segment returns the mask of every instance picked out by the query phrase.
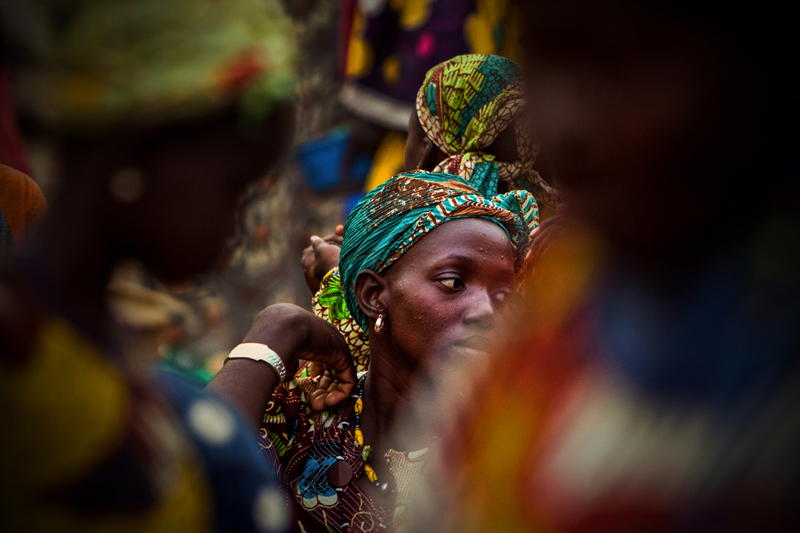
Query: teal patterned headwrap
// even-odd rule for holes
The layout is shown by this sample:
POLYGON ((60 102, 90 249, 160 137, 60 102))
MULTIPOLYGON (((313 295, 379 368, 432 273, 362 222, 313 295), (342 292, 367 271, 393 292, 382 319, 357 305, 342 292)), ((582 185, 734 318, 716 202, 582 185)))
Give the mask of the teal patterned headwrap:
POLYGON ((352 317, 366 332, 368 323, 355 298, 354 286, 357 275, 366 268, 379 273, 387 269, 425 235, 443 223, 460 218, 482 218, 497 223, 505 230, 511 242, 515 260, 515 268, 518 273, 523 272, 524 260, 529 244, 529 232, 538 225, 539 210, 535 199, 529 192, 517 190, 490 198, 485 197, 457 176, 443 173, 408 173, 398 174, 366 195, 349 214, 345 226, 339 266, 346 304, 352 317))

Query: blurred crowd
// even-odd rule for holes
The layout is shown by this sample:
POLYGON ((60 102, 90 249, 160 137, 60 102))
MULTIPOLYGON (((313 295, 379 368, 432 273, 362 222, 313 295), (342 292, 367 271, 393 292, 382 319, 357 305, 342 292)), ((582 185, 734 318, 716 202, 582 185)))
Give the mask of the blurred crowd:
POLYGON ((794 70, 800 51, 788 7, 773 1, 757 6, 708 1, 545 0, 1 0, 0 19, 0 409, 6 416, 0 446, 0 522, 4 531, 455 531, 794 531, 800 527, 800 245, 800 92, 794 70))

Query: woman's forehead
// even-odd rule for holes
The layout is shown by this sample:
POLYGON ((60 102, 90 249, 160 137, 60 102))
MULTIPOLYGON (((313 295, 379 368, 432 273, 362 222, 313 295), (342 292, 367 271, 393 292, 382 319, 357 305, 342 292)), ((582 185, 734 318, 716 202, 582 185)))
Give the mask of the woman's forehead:
POLYGON ((513 272, 513 251, 511 242, 505 230, 498 224, 490 220, 479 218, 465 218, 449 221, 437 227, 408 250, 404 257, 400 261, 407 257, 417 262, 428 263, 454 257, 473 258, 489 258, 493 262, 501 263, 507 262, 509 267, 513 272))

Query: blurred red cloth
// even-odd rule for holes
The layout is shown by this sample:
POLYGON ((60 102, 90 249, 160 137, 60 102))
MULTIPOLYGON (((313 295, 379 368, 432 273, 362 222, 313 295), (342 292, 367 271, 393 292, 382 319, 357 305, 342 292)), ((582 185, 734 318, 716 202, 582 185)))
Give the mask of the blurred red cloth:
POLYGON ((0 206, 10 228, 15 242, 19 243, 25 240, 31 229, 41 223, 47 212, 47 204, 44 196, 38 185, 28 176, 6 165, 0 164, 0 206))

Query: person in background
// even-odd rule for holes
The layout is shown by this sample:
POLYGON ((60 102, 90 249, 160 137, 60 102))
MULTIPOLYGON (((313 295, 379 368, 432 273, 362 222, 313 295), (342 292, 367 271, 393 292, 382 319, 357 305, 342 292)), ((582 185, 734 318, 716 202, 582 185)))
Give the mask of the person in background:
POLYGON ((131 357, 107 307, 107 285, 117 263, 132 258, 166 281, 182 280, 213 267, 233 227, 238 198, 247 184, 264 176, 283 151, 290 131, 294 80, 292 32, 276 1, 242 0, 222 3, 210 0, 89 0, 75 3, 3 3, 4 34, 16 56, 21 108, 55 137, 62 157, 63 183, 36 238, 27 240, 16 258, 0 270, 0 408, 4 414, 4 435, 0 442, 0 529, 14 531, 284 531, 288 523, 283 494, 256 446, 253 429, 220 399, 193 387, 174 374, 153 374, 151 360, 131 357))
POLYGON ((250 332, 265 341, 285 367, 282 386, 269 366, 233 357, 241 345, 208 387, 232 399, 261 427, 261 444, 279 466, 303 532, 409 531, 404 513, 424 472, 436 432, 395 431, 400 420, 410 416, 409 407, 420 392, 439 380, 450 359, 481 360, 507 319, 508 304, 523 273, 530 232, 539 220, 535 199, 525 191, 514 191, 487 199, 460 178, 448 174, 411 172, 395 176, 362 199, 347 219, 342 246, 342 283, 328 290, 332 313, 352 317, 363 331, 368 331, 369 359, 362 358, 354 336, 307 311, 288 305, 268 307, 250 332), (295 376, 299 359, 321 360, 341 353, 354 356, 347 372, 327 372, 316 378, 295 376), (354 384, 353 364, 360 373, 354 384))
POLYGON ((491 358, 491 373, 474 381, 477 394, 461 405, 437 469, 432 468, 431 507, 421 520, 420 531, 792 531, 800 528, 800 435, 797 412, 800 390, 800 196, 798 188, 798 91, 793 66, 800 51, 788 8, 773 2, 752 6, 713 2, 544 1, 525 3, 525 49, 538 74, 528 85, 536 134, 546 139, 570 213, 539 228, 534 236, 536 269, 512 339, 491 358))
POLYGON ((494 55, 470 54, 453 57, 428 71, 416 96, 416 108, 408 118, 409 134, 404 153, 404 165, 407 171, 415 168, 458 175, 487 197, 511 190, 526 190, 532 193, 539 204, 553 210, 561 202, 557 192, 551 188, 534 168, 540 144, 531 137, 524 110, 527 104, 520 65, 508 59, 494 55))
POLYGON ((365 192, 370 190, 403 169, 403 148, 408 130, 408 117, 414 110, 419 81, 432 67, 458 55, 467 53, 496 54, 517 61, 520 57, 519 45, 520 21, 517 9, 505 0, 366 1, 362 0, 343 0, 341 4, 340 43, 340 68, 344 82, 339 98, 349 115, 348 119, 353 135, 350 153, 365 152, 373 156, 373 164, 366 181, 365 192))

